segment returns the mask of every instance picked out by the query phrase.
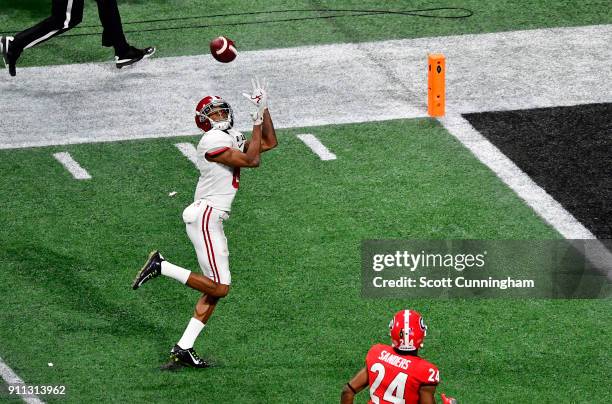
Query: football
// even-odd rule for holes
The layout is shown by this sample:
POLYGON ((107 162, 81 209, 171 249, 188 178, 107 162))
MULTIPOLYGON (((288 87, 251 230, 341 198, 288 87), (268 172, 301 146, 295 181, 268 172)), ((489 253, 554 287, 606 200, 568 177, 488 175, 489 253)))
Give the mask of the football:
POLYGON ((228 38, 223 36, 219 36, 210 42, 210 51, 213 57, 218 61, 224 63, 228 63, 234 60, 237 55, 237 51, 234 42, 228 38))

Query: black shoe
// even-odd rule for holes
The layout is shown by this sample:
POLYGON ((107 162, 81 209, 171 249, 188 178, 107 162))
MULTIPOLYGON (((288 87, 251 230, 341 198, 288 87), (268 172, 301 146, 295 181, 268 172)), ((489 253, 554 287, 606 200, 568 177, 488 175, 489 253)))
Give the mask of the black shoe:
POLYGON ((121 68, 135 63, 143 59, 143 58, 147 58, 154 54, 156 49, 153 47, 148 47, 143 49, 139 49, 132 46, 131 45, 124 54, 115 56, 115 63, 117 68, 121 69, 121 68))
POLYGON ((175 345, 171 351, 170 356, 171 362, 174 362, 175 364, 195 368, 206 368, 211 367, 209 363, 201 359, 194 350, 193 348, 186 349, 182 349, 179 345, 175 345))
POLYGON ((16 76, 16 61, 20 53, 17 54, 13 51, 11 42, 15 39, 12 37, 8 37, 0 36, 0 50, 4 64, 8 68, 10 76, 16 76))
POLYGON ((135 290, 139 288, 143 284, 149 280, 155 278, 161 274, 161 264, 164 259, 158 251, 152 251, 147 260, 142 268, 137 275, 131 287, 135 290))

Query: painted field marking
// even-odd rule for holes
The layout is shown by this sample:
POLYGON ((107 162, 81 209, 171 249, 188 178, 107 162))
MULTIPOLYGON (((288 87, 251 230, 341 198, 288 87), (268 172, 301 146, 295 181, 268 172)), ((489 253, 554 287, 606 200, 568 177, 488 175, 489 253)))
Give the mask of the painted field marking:
MULTIPOLYGON (((26 386, 25 382, 9 367, 4 362, 0 357, 0 376, 4 379, 7 384, 12 385, 19 385, 26 386)), ((34 393, 29 395, 15 395, 16 398, 19 397, 23 399, 26 403, 31 404, 44 404, 44 402, 37 397, 34 393)))
MULTIPOLYGON (((596 236, 591 232, 547 192, 537 184, 510 159, 486 138, 481 134, 461 115, 456 113, 448 113, 446 116, 438 119, 448 132, 461 142, 476 158, 490 169, 513 191, 522 199, 543 219, 561 234, 565 238, 571 240, 578 240, 582 239, 597 240, 596 236)), ((612 279, 612 255, 602 243, 593 242, 585 252, 585 256, 610 279, 612 279)))
POLYGON ((90 174, 76 162, 68 152, 61 152, 57 153, 53 153, 53 157, 61 163, 72 175, 76 179, 81 180, 90 179, 92 178, 90 174))
POLYGON ((332 160, 336 160, 337 158, 335 154, 328 150, 326 146, 321 143, 318 138, 311 134, 300 134, 296 136, 309 147, 313 152, 319 156, 321 160, 325 161, 332 160))
POLYGON ((180 150, 182 154, 186 157, 197 167, 197 151, 194 145, 190 143, 178 143, 174 145, 180 150))
POLYGON ((223 80, 203 79, 204 72, 218 71, 218 62, 207 53, 195 56, 153 58, 137 70, 111 71, 106 64, 95 63, 21 68, 20 80, 0 80, 0 149, 194 135, 199 132, 194 125, 194 105, 207 93, 223 95, 232 101, 237 131, 251 131, 250 105, 238 95, 250 87, 250 80, 255 75, 268 78, 276 106, 271 110, 275 128, 300 128, 326 125, 427 117, 425 68, 428 52, 443 52, 448 63, 446 75, 446 102, 448 110, 464 113, 612 102, 612 83, 606 70, 592 60, 608 60, 612 24, 580 27, 555 28, 355 43, 316 45, 241 52, 240 58, 224 67, 223 80), (41 116, 54 116, 51 120, 35 118, 41 116), (329 55, 334 55, 334 63, 329 63, 329 55), (333 113, 313 113, 313 111, 333 111, 333 113))

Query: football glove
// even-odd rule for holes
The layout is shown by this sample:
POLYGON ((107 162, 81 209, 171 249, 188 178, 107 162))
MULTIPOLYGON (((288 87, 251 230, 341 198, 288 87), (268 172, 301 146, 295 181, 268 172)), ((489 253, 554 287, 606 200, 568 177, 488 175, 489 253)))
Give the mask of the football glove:
POLYGON ((443 393, 441 394, 442 404, 457 404, 457 400, 455 398, 449 397, 445 397, 447 396, 443 393))
POLYGON ((241 94, 250 101, 257 109, 252 115, 253 120, 255 125, 260 125, 263 121, 264 110, 268 108, 268 95, 266 87, 267 86, 265 78, 261 84, 258 78, 251 79, 252 87, 252 94, 245 93, 241 94))

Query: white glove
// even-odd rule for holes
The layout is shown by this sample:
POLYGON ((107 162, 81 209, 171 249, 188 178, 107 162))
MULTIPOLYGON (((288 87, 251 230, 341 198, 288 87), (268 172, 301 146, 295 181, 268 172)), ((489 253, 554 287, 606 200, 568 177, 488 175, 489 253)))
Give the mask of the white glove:
POLYGON ((264 110, 268 108, 268 96, 266 88, 267 85, 264 77, 262 84, 259 80, 260 79, 256 78, 251 80, 252 86, 253 87, 252 94, 242 93, 242 95, 250 101, 257 109, 252 115, 253 120, 255 125, 260 125, 263 121, 264 110))

